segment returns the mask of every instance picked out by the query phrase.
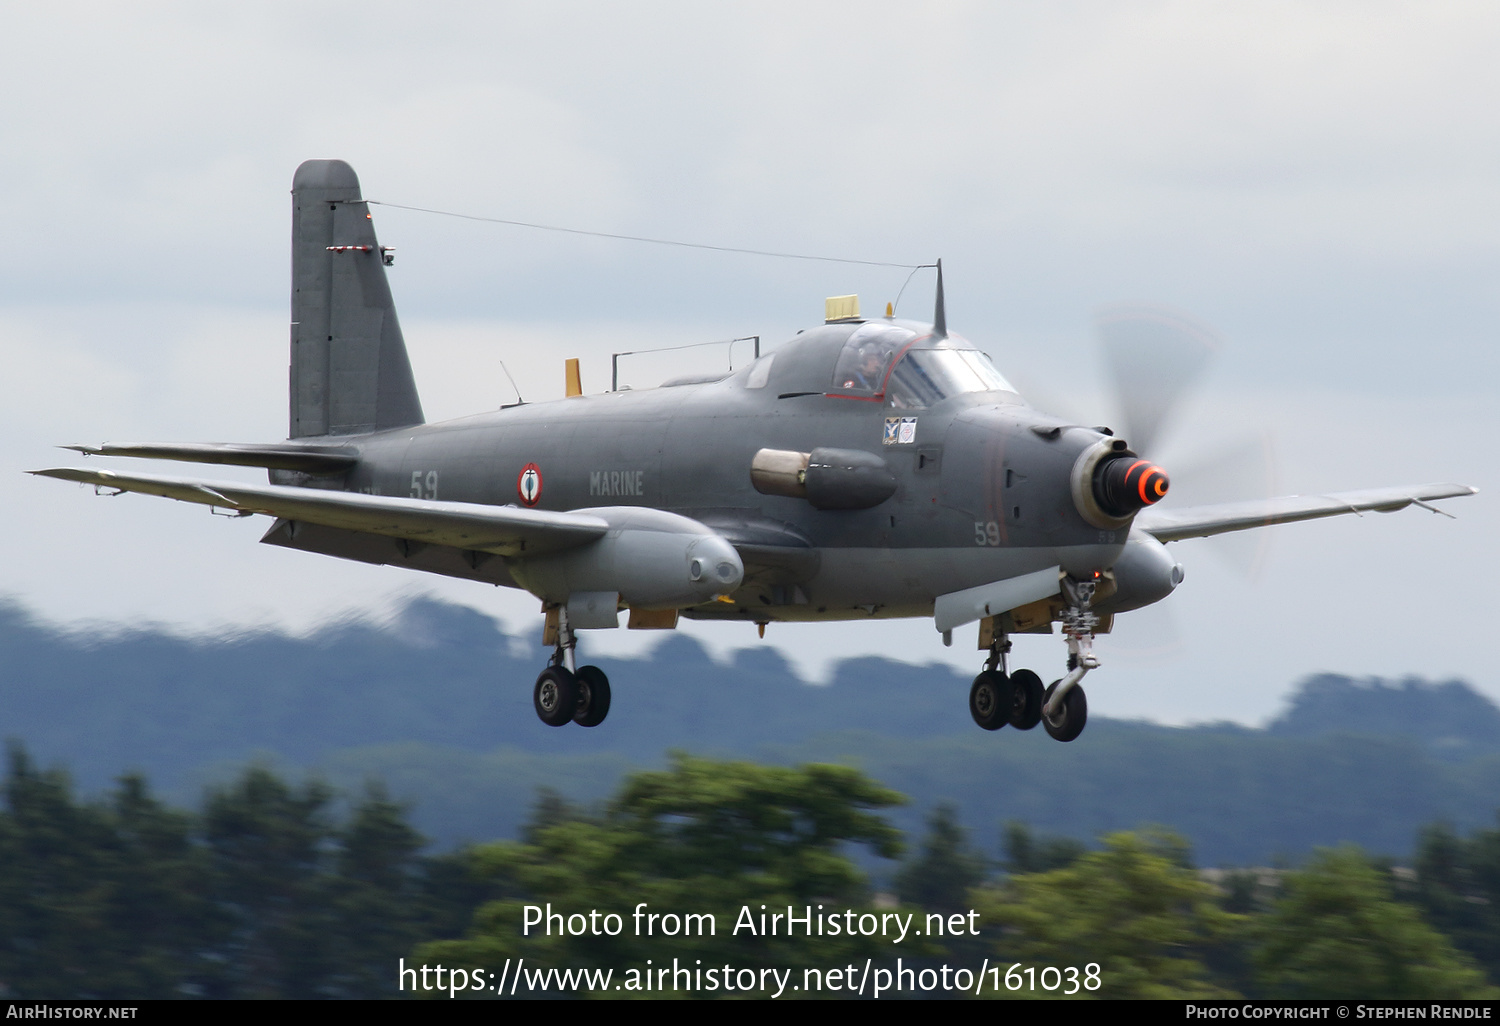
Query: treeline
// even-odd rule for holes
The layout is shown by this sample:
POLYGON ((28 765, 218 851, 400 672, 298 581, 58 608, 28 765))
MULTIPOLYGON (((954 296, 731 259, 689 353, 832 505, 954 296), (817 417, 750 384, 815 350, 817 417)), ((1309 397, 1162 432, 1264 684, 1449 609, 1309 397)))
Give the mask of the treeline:
POLYGON ((425 842, 406 822, 405 810, 374 787, 344 811, 336 810, 333 793, 315 782, 296 788, 263 768, 251 768, 230 786, 210 791, 197 814, 171 809, 155 800, 140 776, 125 776, 105 802, 80 803, 60 770, 40 771, 18 747, 11 748, 0 817, 0 998, 328 998, 377 996, 393 990, 393 964, 424 939, 461 934, 485 893, 462 854, 434 857, 420 854, 425 842))
MULTIPOLYGON (((12 748, 0 817, 0 996, 16 998, 397 997, 397 962, 498 971, 507 958, 570 969, 728 963, 741 968, 833 967, 868 958, 920 967, 1022 964, 1036 969, 1098 963, 1103 997, 1495 997, 1500 979, 1500 828, 1462 836, 1440 825, 1423 831, 1412 866, 1396 868, 1353 847, 1321 851, 1297 868, 1203 872, 1194 868, 1186 841, 1154 829, 1108 835, 1095 849, 1005 823, 998 859, 977 849, 947 807, 932 811, 925 835, 911 845, 884 817, 905 798, 850 768, 820 765, 791 768, 676 756, 667 770, 633 774, 607 803, 584 809, 544 791, 519 838, 431 856, 399 806, 375 786, 348 802, 317 783, 294 785, 259 767, 208 793, 196 813, 172 809, 153 799, 143 779, 127 776, 103 802, 80 802, 64 773, 39 768, 12 748), (978 936, 909 937, 896 947, 888 936, 735 936, 729 930, 744 906, 928 913, 977 914, 978 936), (559 913, 616 912, 627 924, 638 902, 661 914, 713 914, 722 927, 711 937, 620 931, 521 935, 526 905, 549 904, 559 913), (891 860, 889 878, 874 886, 852 856, 859 847, 891 860)), ((1033 982, 1015 996, 1048 994, 1033 982)))

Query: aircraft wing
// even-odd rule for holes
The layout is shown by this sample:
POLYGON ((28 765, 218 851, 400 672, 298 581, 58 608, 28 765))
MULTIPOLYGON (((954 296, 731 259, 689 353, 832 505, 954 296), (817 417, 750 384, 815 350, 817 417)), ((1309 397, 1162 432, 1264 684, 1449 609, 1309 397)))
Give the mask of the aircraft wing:
POLYGON ((307 488, 204 481, 71 468, 58 468, 30 472, 37 475, 89 484, 99 488, 143 493, 206 505, 246 515, 257 513, 296 521, 509 556, 555 551, 584 545, 604 535, 610 526, 604 519, 591 515, 469 503, 436 501, 307 488))
POLYGON ((1413 504, 1441 512, 1427 505, 1428 501, 1476 494, 1477 488, 1453 484, 1428 484, 1336 493, 1318 496, 1291 496, 1185 508, 1176 510, 1153 508, 1142 511, 1135 517, 1134 526, 1150 534, 1160 541, 1167 542, 1343 514, 1367 511, 1392 512, 1413 504))

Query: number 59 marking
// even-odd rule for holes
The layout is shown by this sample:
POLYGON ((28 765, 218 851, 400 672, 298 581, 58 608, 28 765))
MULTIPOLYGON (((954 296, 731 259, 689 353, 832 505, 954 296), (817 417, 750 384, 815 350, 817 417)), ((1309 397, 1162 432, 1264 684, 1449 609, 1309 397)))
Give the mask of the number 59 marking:
POLYGON ((438 493, 438 473, 435 469, 425 473, 425 483, 422 471, 413 471, 411 476, 410 497, 419 499, 436 500, 438 493))
POLYGON ((981 546, 999 546, 1001 542, 1000 525, 994 521, 975 522, 975 544, 981 546))

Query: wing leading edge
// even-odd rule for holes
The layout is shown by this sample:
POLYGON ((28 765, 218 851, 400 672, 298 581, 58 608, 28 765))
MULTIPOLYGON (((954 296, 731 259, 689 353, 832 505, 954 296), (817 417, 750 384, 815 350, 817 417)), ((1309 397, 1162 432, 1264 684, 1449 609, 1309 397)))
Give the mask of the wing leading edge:
POLYGON ((592 515, 446 501, 435 501, 306 488, 204 481, 70 468, 54 468, 30 473, 120 491, 136 492, 205 505, 249 515, 257 513, 295 521, 508 556, 538 554, 581 546, 603 536, 609 529, 608 521, 592 515))
POLYGON ((1167 542, 1344 514, 1369 511, 1392 512, 1413 504, 1425 507, 1429 501, 1475 494, 1478 488, 1454 484, 1427 484, 1335 493, 1317 496, 1291 496, 1185 508, 1178 510, 1153 508, 1136 515, 1135 526, 1163 542, 1167 542))

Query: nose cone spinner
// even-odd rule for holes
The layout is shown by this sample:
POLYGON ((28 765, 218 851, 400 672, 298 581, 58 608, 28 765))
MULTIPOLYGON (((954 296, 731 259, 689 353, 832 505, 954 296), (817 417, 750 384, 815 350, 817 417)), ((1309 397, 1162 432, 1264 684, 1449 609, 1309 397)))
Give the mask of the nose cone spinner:
POLYGON ((1093 487, 1094 497, 1100 508, 1111 516, 1124 517, 1161 500, 1169 489, 1169 477, 1163 469, 1147 460, 1129 456, 1121 456, 1100 463, 1094 475, 1093 487))

